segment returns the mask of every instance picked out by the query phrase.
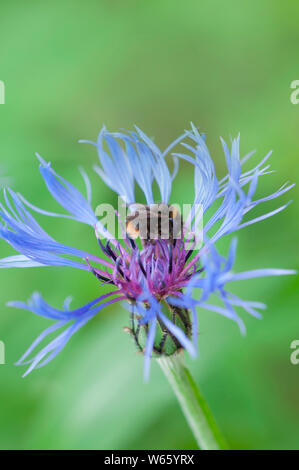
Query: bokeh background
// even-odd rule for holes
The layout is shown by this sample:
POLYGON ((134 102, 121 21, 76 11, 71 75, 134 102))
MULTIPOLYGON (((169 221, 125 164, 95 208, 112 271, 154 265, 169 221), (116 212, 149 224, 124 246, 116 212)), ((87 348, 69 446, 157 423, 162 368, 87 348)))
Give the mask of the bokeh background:
MULTIPOLYGON (((250 167, 272 149, 271 164, 277 172, 261 179, 257 195, 267 195, 287 180, 296 181, 299 173, 298 156, 299 107, 290 103, 290 83, 299 77, 298 52, 298 23, 299 5, 292 1, 254 0, 248 2, 222 1, 134 0, 23 2, 2 0, 1 5, 0 34, 0 79, 5 82, 6 103, 0 107, 0 171, 11 178, 11 185, 34 203, 48 210, 58 210, 43 184, 33 152, 39 151, 65 177, 83 189, 77 166, 83 165, 93 181, 93 204, 115 201, 115 196, 91 170, 97 159, 94 148, 77 144, 79 138, 95 139, 103 123, 111 129, 141 127, 163 148, 193 122, 205 133, 220 177, 226 170, 218 136, 228 138, 240 132, 242 154, 257 149, 250 167)), ((74 336, 63 352, 49 365, 22 379, 23 370, 12 365, 49 322, 27 312, 5 307, 8 300, 26 300, 34 290, 40 291, 48 301, 59 308, 67 295, 74 295, 73 306, 79 306, 93 298, 100 291, 94 276, 66 268, 1 270, 0 275, 0 338, 6 345, 6 365, 0 365, 0 448, 5 449, 196 449, 196 444, 164 376, 156 363, 152 364, 150 384, 144 384, 142 377, 143 360, 121 328, 127 324, 127 311, 111 307, 95 318, 74 336)), ((299 339, 298 296, 298 276, 250 281, 234 285, 234 292, 246 299, 264 301, 269 305, 262 321, 243 316, 247 325, 247 337, 241 337, 236 325, 212 312, 199 311, 200 359, 188 363, 233 449, 299 449, 299 367, 290 363, 290 341, 299 339)), ((285 212, 239 233, 237 270, 267 267, 297 268, 299 263, 298 240, 298 192, 296 188, 279 202, 294 201, 285 212)), ((61 219, 54 220, 41 216, 37 219, 60 241, 88 250, 98 250, 93 234, 88 227, 61 219)), ((173 201, 183 202, 192 198, 192 169, 183 163, 173 191, 173 201)), ((0 256, 8 256, 12 251, 1 241, 0 256)), ((265 210, 276 208, 278 201, 265 205, 265 210)), ((225 254, 229 242, 228 238, 221 243, 225 254)))

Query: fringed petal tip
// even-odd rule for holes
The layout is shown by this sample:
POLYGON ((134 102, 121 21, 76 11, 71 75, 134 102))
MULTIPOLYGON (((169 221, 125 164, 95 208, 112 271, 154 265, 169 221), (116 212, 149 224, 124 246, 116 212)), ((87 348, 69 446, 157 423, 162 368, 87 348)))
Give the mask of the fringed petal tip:
POLYGON ((16 363, 16 365, 30 365, 23 377, 27 376, 33 369, 42 367, 51 361, 66 345, 71 337, 93 317, 104 308, 109 305, 124 299, 124 297, 120 296, 110 299, 108 298, 118 293, 118 291, 105 294, 98 298, 79 308, 72 311, 68 310, 71 299, 69 296, 64 302, 62 311, 47 304, 39 293, 34 293, 28 303, 14 301, 8 302, 9 306, 29 310, 36 314, 52 319, 57 321, 40 334, 23 355, 16 363), (31 355, 40 343, 50 335, 58 330, 62 330, 60 334, 51 341, 39 351, 32 356, 31 355))
POLYGON ((23 309, 27 307, 27 304, 23 302, 19 301, 9 301, 4 304, 8 307, 23 309))
POLYGON ((220 255, 214 246, 208 243, 209 249, 202 258, 203 267, 205 276, 198 281, 193 282, 192 278, 186 288, 186 293, 172 303, 190 308, 193 306, 198 306, 210 311, 216 312, 237 323, 242 335, 246 335, 246 329, 243 321, 236 312, 234 308, 239 307, 255 318, 261 319, 263 315, 257 310, 262 310, 266 309, 266 305, 260 302, 246 301, 229 292, 226 288, 227 283, 234 281, 270 276, 292 275, 297 274, 297 270, 279 269, 261 269, 237 273, 231 271, 234 263, 236 250, 236 240, 233 239, 230 246, 228 258, 226 259, 220 255), (211 294, 215 294, 225 306, 213 305, 207 302, 211 294), (193 290, 201 289, 201 296, 199 300, 192 298, 193 290))
POLYGON ((51 162, 48 162, 37 152, 36 151, 35 155, 38 160, 40 164, 40 168, 46 168, 51 169, 51 162))
POLYGON ((78 140, 78 143, 89 144, 94 146, 97 147, 97 143, 90 140, 83 139, 79 139, 81 140, 78 140))

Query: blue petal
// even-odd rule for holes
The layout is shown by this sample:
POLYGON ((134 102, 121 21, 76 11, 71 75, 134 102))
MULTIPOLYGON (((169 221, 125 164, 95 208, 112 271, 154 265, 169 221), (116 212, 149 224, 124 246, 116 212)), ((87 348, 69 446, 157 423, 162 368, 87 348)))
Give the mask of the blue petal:
POLYGON ((209 310, 222 315, 229 319, 230 319, 238 323, 239 326, 242 334, 245 334, 246 331, 245 326, 243 322, 237 315, 232 313, 231 309, 225 308, 215 305, 204 303, 200 305, 202 306, 201 307, 207 310, 209 310))
POLYGON ((68 246, 55 241, 51 236, 46 233, 26 209, 18 196, 13 191, 9 190, 14 206, 13 207, 8 198, 6 192, 4 193, 7 209, 0 203, 0 216, 6 224, 6 226, 0 225, 0 238, 2 238, 8 243, 17 251, 23 255, 22 257, 5 258, 0 261, 0 267, 25 267, 45 265, 58 266, 69 266, 85 270, 89 268, 84 264, 56 255, 69 255, 81 258, 85 258, 96 259, 93 256, 86 252, 68 246))
POLYGON ((123 197, 128 204, 135 202, 134 191, 134 181, 131 162, 128 155, 126 155, 123 149, 112 134, 108 133, 104 125, 99 134, 96 144, 86 141, 81 140, 82 143, 91 143, 97 147, 98 154, 101 165, 101 168, 96 166, 95 170, 109 187, 122 197, 123 197), (104 144, 108 146, 109 154, 104 148, 104 144))
POLYGON ((144 364, 144 380, 147 382, 149 379, 150 365, 150 361, 153 349, 156 331, 156 317, 154 316, 150 322, 149 330, 146 343, 145 352, 144 357, 145 355, 144 364))
POLYGON ((279 269, 269 268, 271 269, 261 269, 244 272, 233 274, 232 275, 230 279, 230 281, 235 281, 260 277, 276 276, 289 275, 293 275, 297 274, 297 270, 279 269))
POLYGON ((146 145, 147 149, 146 152, 149 157, 149 152, 151 152, 153 158, 151 158, 152 164, 152 169, 154 177, 158 185, 160 191, 161 197, 162 202, 168 203, 171 191, 172 183, 172 176, 171 176, 167 165, 164 156, 160 150, 149 137, 136 126, 137 131, 139 136, 143 141, 146 145))
POLYGON ((93 300, 84 306, 74 310, 66 310, 65 308, 62 310, 57 309, 49 305, 42 297, 38 292, 34 292, 28 302, 28 303, 17 301, 12 301, 8 302, 7 306, 28 310, 40 316, 52 319, 61 320, 65 320, 69 321, 75 319, 89 311, 92 307, 114 293, 109 293, 101 296, 93 300))
POLYGON ((38 267, 43 266, 41 263, 35 262, 23 255, 15 255, 13 256, 12 256, 0 259, 0 268, 21 267, 25 267, 23 268, 30 267, 38 267))
POLYGON ((203 253, 201 260, 203 265, 205 277, 196 279, 193 283, 190 282, 186 290, 186 293, 177 300, 172 298, 169 301, 176 305, 184 305, 188 308, 193 308, 197 305, 209 310, 219 313, 235 321, 239 326, 242 333, 245 334, 245 327, 243 322, 238 316, 234 309, 234 306, 241 307, 248 313, 257 318, 261 318, 260 313, 255 309, 263 309, 267 306, 259 302, 245 301, 230 293, 225 288, 225 284, 234 281, 259 277, 270 276, 278 276, 283 275, 296 274, 295 270, 273 269, 260 269, 236 274, 231 271, 235 260, 236 243, 236 239, 232 239, 227 261, 220 255, 212 243, 208 242, 207 247, 209 254, 203 253), (224 304, 224 308, 222 307, 209 304, 207 302, 211 294, 215 294, 221 299, 224 304), (201 296, 199 301, 192 298, 192 289, 201 287, 201 296))
POLYGON ((165 160, 166 155, 178 142, 182 140, 185 134, 177 139, 167 148, 165 152, 161 152, 155 143, 142 131, 136 126, 136 132, 123 133, 119 132, 109 133, 104 126, 99 135, 96 145, 98 151, 101 167, 95 167, 96 171, 107 185, 124 198, 129 205, 135 202, 134 191, 134 182, 135 180, 144 193, 147 204, 154 203, 152 184, 155 179, 160 191, 162 202, 168 203, 171 191, 172 183, 177 171, 178 165, 177 159, 174 159, 174 170, 172 175, 165 160))
POLYGON ((173 323, 160 311, 158 315, 161 319, 165 325, 168 330, 176 337, 181 344, 183 348, 187 350, 191 357, 195 358, 197 356, 197 352, 194 346, 190 340, 189 340, 185 334, 178 326, 173 323))
POLYGON ((97 219, 89 203, 75 187, 70 183, 59 175, 51 168, 51 164, 46 162, 37 154, 37 156, 40 161, 40 171, 49 191, 57 202, 68 212, 72 215, 74 219, 83 223, 93 226, 97 223, 97 219))
POLYGON ((103 300, 108 297, 115 294, 115 292, 111 292, 98 298, 78 309, 72 311, 60 310, 54 308, 47 304, 38 293, 34 294, 28 304, 21 302, 10 302, 9 305, 14 307, 26 309, 45 317, 58 320, 55 324, 46 329, 33 343, 17 363, 17 365, 31 364, 23 376, 24 377, 30 373, 35 368, 42 367, 52 360, 65 346, 73 334, 77 331, 95 315, 105 307, 113 303, 123 299, 123 297, 117 297, 99 304, 103 300), (66 329, 33 357, 27 360, 28 357, 45 338, 50 334, 68 324, 70 322, 70 326, 66 329))

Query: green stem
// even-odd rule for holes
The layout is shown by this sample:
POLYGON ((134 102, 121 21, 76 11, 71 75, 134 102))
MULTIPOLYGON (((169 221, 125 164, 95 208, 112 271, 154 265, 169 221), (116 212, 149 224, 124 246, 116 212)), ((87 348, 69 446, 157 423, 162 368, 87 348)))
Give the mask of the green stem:
POLYGON ((166 376, 176 395, 185 416, 200 448, 204 450, 213 450, 228 449, 225 441, 220 432, 213 416, 206 402, 200 393, 198 388, 185 364, 184 359, 183 350, 171 356, 161 356, 157 360, 166 376))

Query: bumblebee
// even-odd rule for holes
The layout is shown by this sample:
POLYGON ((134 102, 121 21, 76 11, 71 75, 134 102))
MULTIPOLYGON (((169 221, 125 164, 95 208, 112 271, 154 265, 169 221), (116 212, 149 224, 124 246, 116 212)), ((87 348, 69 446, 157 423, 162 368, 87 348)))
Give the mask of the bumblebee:
POLYGON ((181 215, 177 207, 172 205, 162 203, 160 204, 150 204, 152 205, 135 204, 130 209, 134 211, 126 218, 126 228, 127 236, 133 240, 139 238, 146 243, 153 243, 160 239, 168 241, 170 243, 175 243, 175 240, 182 238, 183 228, 183 223, 181 215))

